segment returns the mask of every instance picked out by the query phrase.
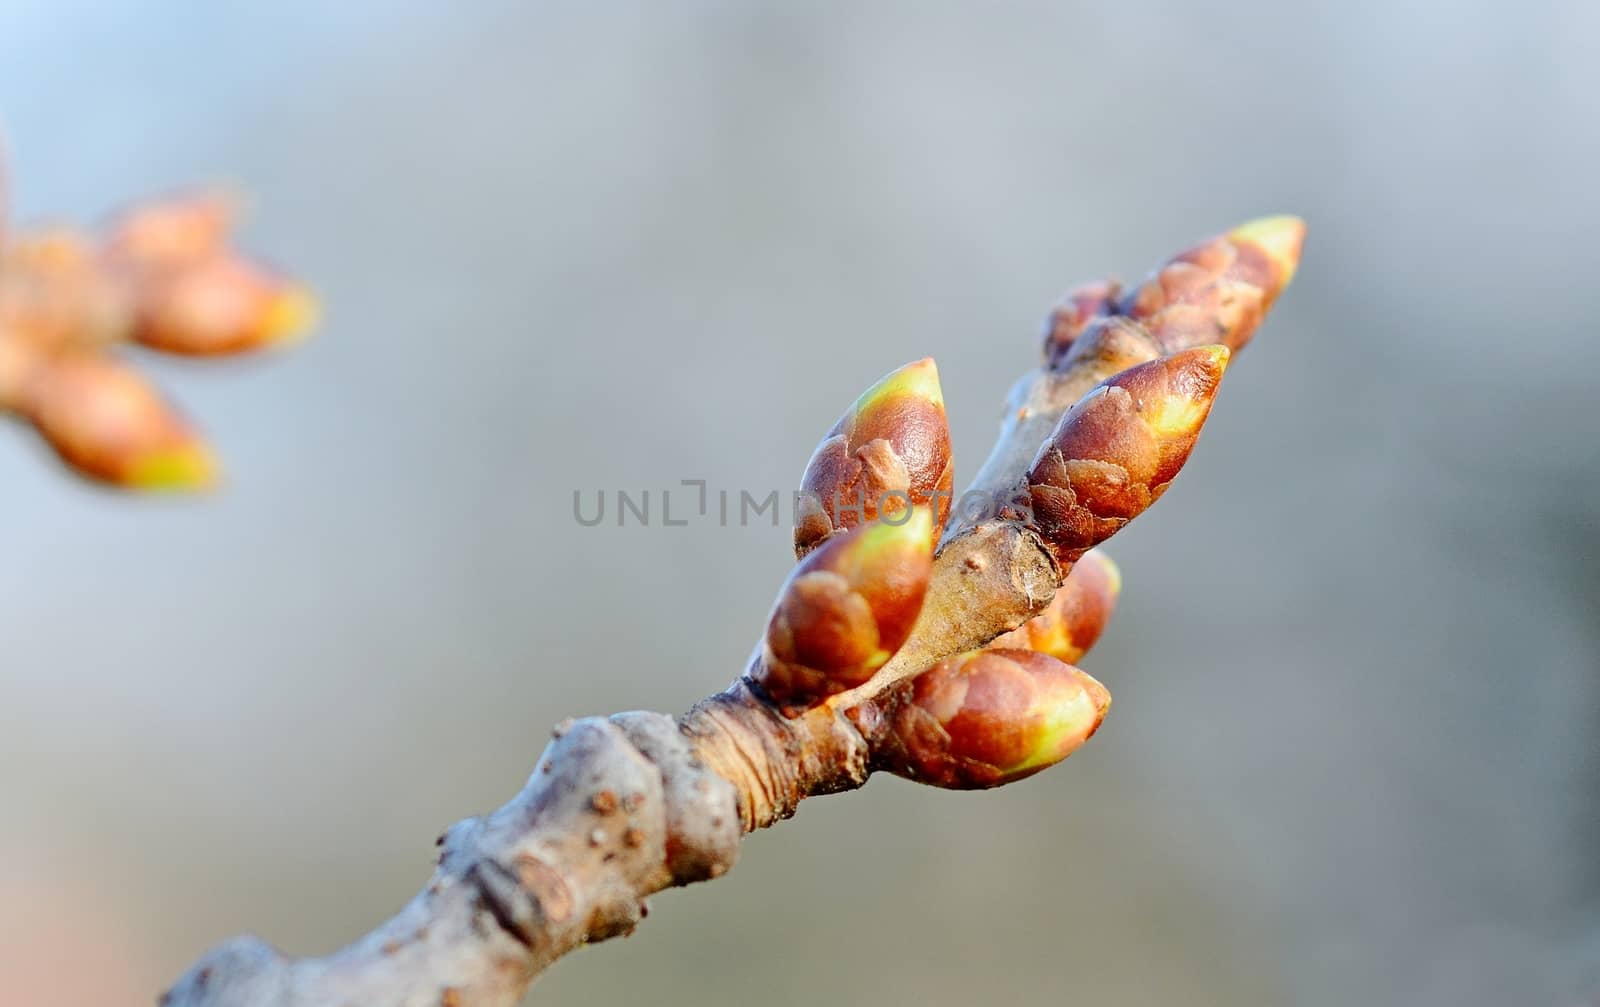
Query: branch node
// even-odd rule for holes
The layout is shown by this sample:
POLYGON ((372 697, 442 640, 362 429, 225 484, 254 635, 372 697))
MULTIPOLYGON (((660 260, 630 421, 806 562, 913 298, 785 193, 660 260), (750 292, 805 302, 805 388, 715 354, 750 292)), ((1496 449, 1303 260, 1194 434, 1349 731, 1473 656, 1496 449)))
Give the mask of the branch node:
MULTIPOLYGON (((636 711, 614 715, 610 721, 620 728, 636 749, 660 771, 665 813, 665 865, 676 885, 711 879, 728 870, 737 859, 742 833, 739 803, 732 783, 708 769, 690 739, 672 718, 656 713, 636 711)), ((630 791, 623 799, 623 808, 632 815, 643 810, 647 799, 641 791, 630 791)), ((645 845, 647 837, 635 825, 623 833, 623 846, 634 849, 645 845)))

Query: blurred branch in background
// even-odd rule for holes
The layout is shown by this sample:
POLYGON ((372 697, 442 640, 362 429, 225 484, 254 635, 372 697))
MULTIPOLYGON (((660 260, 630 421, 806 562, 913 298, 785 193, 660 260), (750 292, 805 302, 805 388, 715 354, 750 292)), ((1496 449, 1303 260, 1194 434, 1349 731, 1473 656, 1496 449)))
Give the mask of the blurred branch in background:
POLYGON ((458 823, 439 838, 436 870, 426 887, 399 914, 344 949, 324 958, 290 958, 252 936, 225 942, 197 962, 161 1000, 169 1007, 307 1007, 340 1004, 512 1007, 542 970, 579 946, 630 933, 646 913, 645 898, 663 889, 721 877, 735 864, 743 835, 790 817, 803 798, 859 788, 877 770, 945 789, 988 789, 1021 780, 1066 759, 1098 729, 1111 701, 1106 688, 1072 665, 1099 637, 1121 586, 1114 565, 1092 550, 1159 500, 1190 456, 1232 354, 1247 343, 1298 264, 1305 226, 1293 217, 1256 221, 1181 254, 1125 295, 1105 282, 1072 294, 1047 325, 1044 363, 1018 382, 997 444, 977 483, 985 513, 950 504, 951 450, 943 396, 931 359, 908 364, 868 389, 825 436, 800 480, 812 503, 794 540, 798 563, 782 587, 744 676, 678 718, 640 711, 563 723, 520 793, 492 814, 458 823))
POLYGON ((234 203, 219 194, 198 194, 140 203, 122 213, 97 235, 61 226, 19 232, 8 226, 6 177, 0 163, 0 409, 32 424, 68 466, 90 479, 131 490, 193 491, 212 487, 219 475, 214 455, 194 427, 142 375, 115 352, 117 344, 133 343, 165 353, 193 356, 231 355, 284 345, 304 333, 314 317, 314 303, 302 289, 228 247, 234 203))

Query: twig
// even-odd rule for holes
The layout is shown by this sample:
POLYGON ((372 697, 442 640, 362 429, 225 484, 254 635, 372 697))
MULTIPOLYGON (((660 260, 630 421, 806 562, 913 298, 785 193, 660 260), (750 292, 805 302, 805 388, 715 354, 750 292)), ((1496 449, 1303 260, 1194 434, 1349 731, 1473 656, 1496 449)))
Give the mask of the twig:
POLYGON ((1105 283, 1070 298, 1047 330, 1046 365, 1018 385, 1011 415, 974 487, 1005 498, 1005 512, 970 521, 957 513, 935 558, 928 560, 948 507, 932 496, 949 482, 942 402, 928 362, 909 366, 868 392, 829 435, 801 483, 823 496, 796 545, 805 558, 781 591, 764 639, 740 680, 678 718, 638 712, 561 724, 523 789, 497 812, 457 824, 441 837, 434 877, 400 913, 357 942, 324 958, 291 958, 250 936, 211 949, 161 1000, 168 1007, 300 1007, 304 1005, 511 1007, 541 970, 578 945, 628 933, 646 915, 645 897, 668 887, 717 878, 735 865, 742 835, 787 818, 803 798, 857 788, 880 769, 947 787, 994 786, 1028 775, 1064 758, 1096 729, 1110 699, 1096 682, 1056 659, 1081 655, 1108 616, 1119 582, 1107 563, 1072 564, 1160 496, 1195 442, 1230 351, 1242 347, 1298 262, 1303 226, 1290 218, 1274 218, 1235 230, 1178 257, 1125 297, 1105 283), (912 513, 879 504, 876 514, 830 505, 826 494, 844 487, 904 490, 912 513), (1001 642, 1011 648, 970 653, 1038 616, 1001 642))

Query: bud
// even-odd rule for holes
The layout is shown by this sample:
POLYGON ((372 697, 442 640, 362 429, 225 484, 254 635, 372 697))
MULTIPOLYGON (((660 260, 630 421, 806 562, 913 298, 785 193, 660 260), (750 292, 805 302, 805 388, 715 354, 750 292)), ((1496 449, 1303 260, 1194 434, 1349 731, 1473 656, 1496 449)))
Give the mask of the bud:
POLYGON ((831 539, 802 559, 783 586, 770 617, 761 653, 753 665, 749 677, 791 717, 831 696, 865 684, 905 642, 919 614, 930 577, 932 562, 932 519, 929 507, 916 507, 910 514, 878 520, 831 539))
POLYGON ((1132 367, 1158 358, 1163 355, 1160 348, 1141 323, 1121 316, 1105 315, 1092 319, 1066 352, 1046 364, 1054 379, 1052 394, 1053 401, 1069 403, 1074 402, 1096 385, 1132 367))
POLYGON ((1186 461, 1210 409, 1230 353, 1224 346, 1208 346, 1180 352, 1124 371, 1088 393, 1065 413, 1033 462, 1027 476, 1035 525, 1062 563, 1070 563, 1115 532, 1157 500, 1186 461))
POLYGON ((1093 549, 1076 562, 1049 605, 1040 614, 1017 628, 998 637, 988 645, 988 649, 1016 649, 1036 651, 1070 664, 1076 663, 1098 640, 1113 613, 1121 586, 1120 573, 1114 563, 1102 552, 1093 549))
POLYGON ((880 720, 872 727, 874 767, 908 779, 947 789, 981 789, 999 786, 1030 776, 1070 756, 1098 729, 1111 702, 1108 690, 1086 673, 1045 654, 1022 650, 982 650, 952 657, 923 672, 885 703, 880 720))
POLYGON ((209 488, 217 480, 217 468, 210 451, 191 428, 139 374, 106 354, 64 350, 33 361, 22 378, 16 401, 17 411, 30 420, 66 463, 89 478, 130 489, 153 491, 191 491, 209 488))
POLYGON ((1113 281, 1094 281, 1071 290, 1052 311, 1046 323, 1044 337, 1044 354, 1046 366, 1053 367, 1062 359, 1072 344, 1093 321, 1114 312, 1121 285, 1113 281))
POLYGON ((199 192, 142 203, 128 209, 111 222, 105 244, 106 259, 118 268, 142 271, 162 270, 208 258, 222 252, 235 217, 236 201, 220 193, 199 192))
POLYGON ((1276 216, 1257 219, 1179 254, 1124 298, 1120 312, 1143 322, 1166 353, 1210 344, 1222 344, 1235 351, 1246 345, 1271 305, 1294 276, 1305 235, 1305 222, 1294 216, 1276 216))
POLYGON ((176 354, 206 356, 239 353, 287 343, 305 332, 315 317, 315 304, 305 291, 227 249, 227 239, 234 215, 234 201, 218 194, 198 194, 135 206, 115 221, 102 249, 105 268, 121 285, 133 311, 132 339, 152 348, 176 354))
POLYGON ((802 475, 794 544, 797 556, 804 556, 834 533, 874 519, 882 502, 888 515, 900 513, 907 504, 934 509, 929 529, 930 540, 937 539, 949 515, 953 475, 949 431, 935 362, 929 357, 895 370, 865 392, 836 424, 816 450, 802 475))
POLYGON ((219 255, 179 267, 162 276, 149 278, 135 292, 137 315, 132 336, 139 342, 164 352, 202 356, 238 353, 296 342, 314 321, 317 306, 307 292, 260 268, 233 255, 219 255))

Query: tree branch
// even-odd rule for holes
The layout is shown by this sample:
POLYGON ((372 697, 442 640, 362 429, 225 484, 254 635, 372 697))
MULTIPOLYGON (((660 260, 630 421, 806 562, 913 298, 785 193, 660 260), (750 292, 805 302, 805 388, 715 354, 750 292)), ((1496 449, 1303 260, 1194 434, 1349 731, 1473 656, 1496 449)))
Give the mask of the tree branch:
MULTIPOLYGON (((569 950, 632 931, 655 891, 719 877, 735 864, 742 835, 789 817, 803 798, 855 789, 879 768, 950 787, 996 786, 1058 762, 1095 730, 1110 698, 1084 674, 1031 649, 971 652, 1027 622, 1059 596, 1076 559, 1158 497, 1189 453, 1231 348, 1241 347, 1299 258, 1300 224, 1279 221, 1240 229, 1177 258, 1124 300, 1110 284, 1059 309, 1046 338, 1047 365, 1019 383, 997 445, 974 486, 1003 494, 1017 509, 970 522, 956 518, 930 566, 929 519, 905 533, 878 532, 893 515, 852 528, 846 514, 821 504, 797 544, 806 557, 782 591, 765 639, 738 682, 677 718, 641 712, 567 722, 558 728, 523 789, 496 812, 456 824, 440 838, 438 863, 428 885, 396 916, 345 949, 321 958, 289 958, 254 937, 235 938, 209 951, 161 1000, 166 1007, 293 1007, 390 1004, 411 1007, 511 1007, 536 975, 569 950)), ((835 428, 808 469, 802 485, 827 491, 894 478, 920 510, 929 490, 948 485, 948 455, 921 449, 940 442, 944 406, 922 363, 876 385, 835 428)), ((1115 596, 1116 576, 1100 564, 1081 588, 1115 596)), ((1105 619, 1110 603, 1065 609, 1105 619)), ((1063 626, 1053 623, 1017 640, 1043 640, 1063 626)))

